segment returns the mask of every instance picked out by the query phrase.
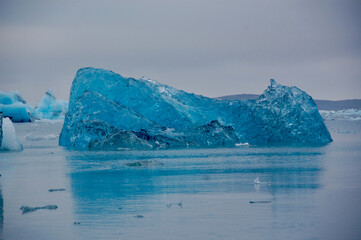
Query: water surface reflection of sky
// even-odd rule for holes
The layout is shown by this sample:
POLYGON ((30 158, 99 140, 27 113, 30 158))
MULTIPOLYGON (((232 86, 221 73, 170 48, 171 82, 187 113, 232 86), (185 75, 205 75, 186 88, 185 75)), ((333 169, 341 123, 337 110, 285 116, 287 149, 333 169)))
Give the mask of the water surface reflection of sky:
POLYGON ((361 200, 361 123, 327 122, 335 141, 327 146, 311 148, 271 148, 249 147, 222 149, 167 150, 159 151, 99 151, 89 152, 69 151, 57 146, 57 141, 36 142, 26 141, 24 135, 34 132, 44 135, 59 131, 61 125, 52 123, 16 124, 17 133, 24 144, 24 152, 0 152, 0 239, 123 239, 312 239, 358 239, 361 235, 361 208, 359 204, 361 200), (39 210, 23 215, 20 209, 22 205, 34 207, 55 204, 59 208, 55 210, 39 210), (50 188, 65 188, 65 191, 49 192, 50 188), (253 184, 257 176, 263 184, 253 184), (250 201, 264 201, 251 205, 250 201))

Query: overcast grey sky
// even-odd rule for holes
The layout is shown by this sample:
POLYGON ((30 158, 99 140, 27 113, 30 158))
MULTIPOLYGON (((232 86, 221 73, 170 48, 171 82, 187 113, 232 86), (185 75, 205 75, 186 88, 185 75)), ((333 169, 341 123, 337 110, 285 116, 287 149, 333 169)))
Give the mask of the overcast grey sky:
POLYGON ((52 88, 57 98, 68 99, 71 84, 77 70, 82 67, 93 66, 112 70, 124 76, 139 77, 145 76, 187 91, 211 97, 242 93, 260 93, 268 86, 270 78, 274 78, 282 84, 298 86, 317 99, 338 99, 361 98, 361 0, 302 0, 298 1, 258 0, 243 1, 239 0, 151 0, 145 1, 129 0, 67 0, 61 1, 39 0, 0 0, 0 90, 19 90, 27 101, 39 101, 47 88, 52 88))

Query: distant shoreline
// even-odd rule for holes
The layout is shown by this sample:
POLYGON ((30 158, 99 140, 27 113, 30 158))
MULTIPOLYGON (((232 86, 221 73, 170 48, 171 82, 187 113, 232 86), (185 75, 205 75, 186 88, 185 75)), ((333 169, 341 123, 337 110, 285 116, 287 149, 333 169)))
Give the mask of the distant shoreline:
MULTIPOLYGON (((335 100, 317 100, 316 98, 315 102, 318 106, 319 110, 333 110, 338 111, 336 110, 351 109, 361 109, 361 99, 355 99, 339 100, 333 101, 335 100)), ((229 95, 218 97, 216 97, 216 99, 227 100, 249 100, 256 99, 261 95, 255 94, 238 94, 234 95, 229 95)))

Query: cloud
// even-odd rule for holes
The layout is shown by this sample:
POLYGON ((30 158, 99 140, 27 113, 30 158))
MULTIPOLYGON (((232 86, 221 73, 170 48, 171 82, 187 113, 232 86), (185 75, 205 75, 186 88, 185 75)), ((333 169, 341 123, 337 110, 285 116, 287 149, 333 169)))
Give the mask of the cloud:
POLYGON ((206 0, 190 1, 111 1, 39 1, 12 1, 6 0, 0 2, 0 80, 3 90, 18 89, 29 99, 38 98, 50 86, 59 97, 67 98, 73 76, 78 68, 88 66, 102 67, 113 70, 123 75, 138 77, 145 75, 182 89, 211 96, 249 92, 259 92, 265 89, 269 77, 277 77, 280 82, 302 86, 317 98, 349 98, 360 97, 361 88, 359 83, 361 71, 357 66, 361 58, 361 32, 358 24, 361 19, 361 4, 357 1, 213 1, 206 0), (40 85, 42 89, 30 87, 40 85), (330 81, 334 85, 326 87, 330 81), (343 82, 338 82, 342 76, 343 82))

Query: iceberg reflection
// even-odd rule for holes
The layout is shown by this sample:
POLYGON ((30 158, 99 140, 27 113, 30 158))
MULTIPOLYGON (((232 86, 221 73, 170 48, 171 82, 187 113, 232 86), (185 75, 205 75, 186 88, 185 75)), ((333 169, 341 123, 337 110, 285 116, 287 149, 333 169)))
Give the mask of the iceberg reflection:
MULTIPOLYGON (((123 226, 119 233, 124 234, 129 237, 134 237, 132 230, 137 228, 141 222, 136 216, 143 216, 141 221, 149 218, 153 221, 150 225, 156 229, 170 221, 188 221, 199 214, 211 212, 217 216, 223 215, 225 211, 236 210, 227 217, 239 220, 239 211, 250 211, 249 202, 255 201, 271 203, 262 206, 258 204, 253 207, 267 208, 262 210, 264 215, 272 215, 281 205, 286 203, 293 206, 293 211, 297 211, 297 205, 303 198, 311 196, 320 186, 320 173, 322 169, 320 165, 320 159, 324 157, 323 148, 238 148, 236 149, 204 149, 182 150, 100 152, 70 152, 67 157, 69 166, 71 170, 70 179, 76 217, 84 224, 94 227, 98 233, 105 234, 104 226, 123 226), (256 190, 253 181, 257 177, 270 184, 261 185, 256 190), (224 201, 224 210, 216 204, 218 209, 210 209, 214 201, 224 201), (140 164, 145 162, 153 162, 158 164, 140 164), (181 203, 182 207, 169 207, 181 203), (171 220, 172 214, 176 214, 175 219, 171 220), (282 201, 274 201, 280 197, 282 201), (298 200, 299 195, 304 196, 298 200)), ((173 229, 176 234, 181 234, 181 229, 173 229)))

